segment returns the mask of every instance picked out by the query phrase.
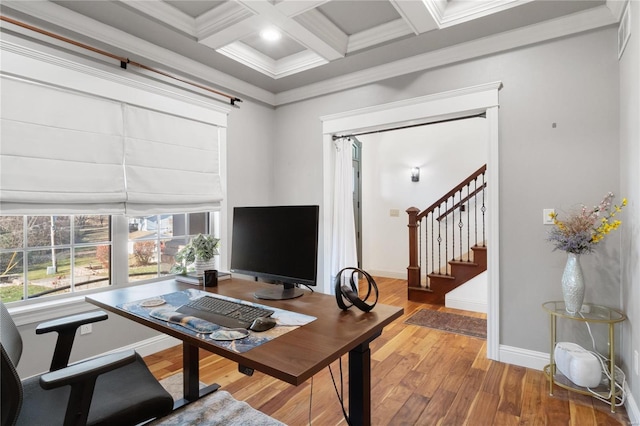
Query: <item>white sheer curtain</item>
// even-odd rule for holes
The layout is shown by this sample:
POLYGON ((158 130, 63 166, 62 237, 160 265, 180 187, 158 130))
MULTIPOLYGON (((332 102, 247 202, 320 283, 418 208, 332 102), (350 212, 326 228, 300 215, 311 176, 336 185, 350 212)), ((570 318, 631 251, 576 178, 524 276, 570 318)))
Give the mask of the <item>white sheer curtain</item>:
POLYGON ((332 283, 339 271, 346 267, 357 267, 357 259, 356 240, 353 205, 353 183, 352 140, 348 138, 342 138, 334 141, 335 167, 333 204, 333 223, 331 269, 332 283))

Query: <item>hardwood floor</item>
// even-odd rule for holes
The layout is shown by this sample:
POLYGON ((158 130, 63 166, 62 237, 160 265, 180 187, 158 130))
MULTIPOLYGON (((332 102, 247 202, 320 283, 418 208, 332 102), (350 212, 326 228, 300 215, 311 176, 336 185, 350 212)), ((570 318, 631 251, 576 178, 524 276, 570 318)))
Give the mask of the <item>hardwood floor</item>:
MULTIPOLYGON (((405 307, 405 315, 386 328, 381 336, 372 343, 372 424, 377 425, 591 425, 629 425, 624 407, 619 407, 613 415, 608 405, 595 399, 556 387, 553 397, 548 394, 548 383, 541 371, 487 360, 485 340, 448 333, 404 323, 417 309, 427 308, 478 316, 484 315, 407 301, 406 281, 382 278, 376 278, 380 292, 380 303, 405 307)), ((329 370, 325 369, 311 380, 297 387, 284 383, 256 371, 251 377, 238 373, 237 364, 201 350, 201 381, 207 384, 216 382, 237 399, 245 401, 255 408, 291 426, 312 424, 321 426, 346 425, 329 370)), ((181 347, 177 346, 144 358, 158 380, 181 371, 181 347)), ((348 407, 347 359, 346 355, 343 360, 345 407, 348 407)), ((340 391, 340 366, 338 360, 330 366, 340 391)))

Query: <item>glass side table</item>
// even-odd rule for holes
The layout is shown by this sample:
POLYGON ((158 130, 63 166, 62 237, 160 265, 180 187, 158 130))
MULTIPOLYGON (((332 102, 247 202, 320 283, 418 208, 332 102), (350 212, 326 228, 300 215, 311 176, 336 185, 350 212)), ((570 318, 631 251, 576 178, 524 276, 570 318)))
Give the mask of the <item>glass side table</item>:
POLYGON ((582 312, 574 314, 567 313, 564 301, 551 301, 543 303, 542 307, 550 316, 551 343, 550 358, 550 364, 544 367, 544 373, 550 384, 550 395, 553 395, 553 388, 554 384, 569 390, 592 396, 594 391, 604 399, 609 399, 611 411, 614 414, 616 407, 616 397, 621 395, 621 391, 616 389, 610 381, 608 386, 603 385, 591 390, 576 385, 561 373, 556 371, 556 366, 554 358, 554 351, 556 343, 556 324, 558 318, 583 322, 608 324, 609 331, 608 344, 609 342, 608 369, 610 377, 614 377, 615 365, 615 344, 614 325, 623 321, 627 318, 621 311, 604 306, 587 303, 583 304, 582 312))

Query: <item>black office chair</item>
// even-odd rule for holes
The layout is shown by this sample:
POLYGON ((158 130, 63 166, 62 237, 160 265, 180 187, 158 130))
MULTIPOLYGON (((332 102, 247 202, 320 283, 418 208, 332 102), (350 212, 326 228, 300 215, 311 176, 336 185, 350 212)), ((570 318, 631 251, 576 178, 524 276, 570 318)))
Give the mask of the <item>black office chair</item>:
POLYGON ((1 425, 33 425, 135 425, 170 413, 173 408, 173 398, 159 383, 151 373, 138 353, 132 350, 111 354, 67 366, 68 361, 76 331, 81 325, 106 319, 107 315, 103 311, 77 315, 41 324, 36 329, 37 334, 57 331, 58 335, 50 372, 21 381, 16 370, 22 351, 22 340, 17 328, 4 304, 0 301, 1 385, 1 425))

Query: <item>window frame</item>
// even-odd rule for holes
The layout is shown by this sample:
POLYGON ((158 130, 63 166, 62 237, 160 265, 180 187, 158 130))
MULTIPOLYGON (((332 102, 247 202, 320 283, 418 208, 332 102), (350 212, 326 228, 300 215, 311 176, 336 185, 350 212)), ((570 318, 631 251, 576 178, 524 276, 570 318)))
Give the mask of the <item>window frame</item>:
MULTIPOLYGON (((110 281, 108 285, 99 288, 82 290, 78 291, 72 286, 73 292, 47 296, 43 298, 32 298, 9 302, 7 304, 11 311, 21 312, 34 307, 36 312, 43 309, 46 311, 49 307, 68 303, 73 304, 79 302, 84 303, 84 296, 120 288, 124 288, 172 279, 174 274, 162 275, 142 280, 129 281, 129 257, 128 253, 129 233, 129 216, 123 215, 110 215, 111 221, 111 227, 110 244, 111 250, 110 281)), ((222 226, 220 222, 222 217, 220 210, 207 211, 207 232, 219 238, 219 233, 222 226)), ((72 243, 60 245, 65 248, 70 248, 77 245, 72 243)), ((85 309, 78 311, 76 307, 71 313, 85 312, 92 309, 85 309)), ((25 241, 28 229, 23 229, 23 241, 25 241)), ((25 247, 20 249, 27 256, 29 248, 25 247)), ((41 321, 51 318, 47 316, 37 320, 41 321)), ((81 244, 76 247, 83 247, 87 244, 81 244)), ((187 213, 172 213, 176 214, 189 214, 187 213)), ((192 237, 189 233, 186 237, 192 237)))

